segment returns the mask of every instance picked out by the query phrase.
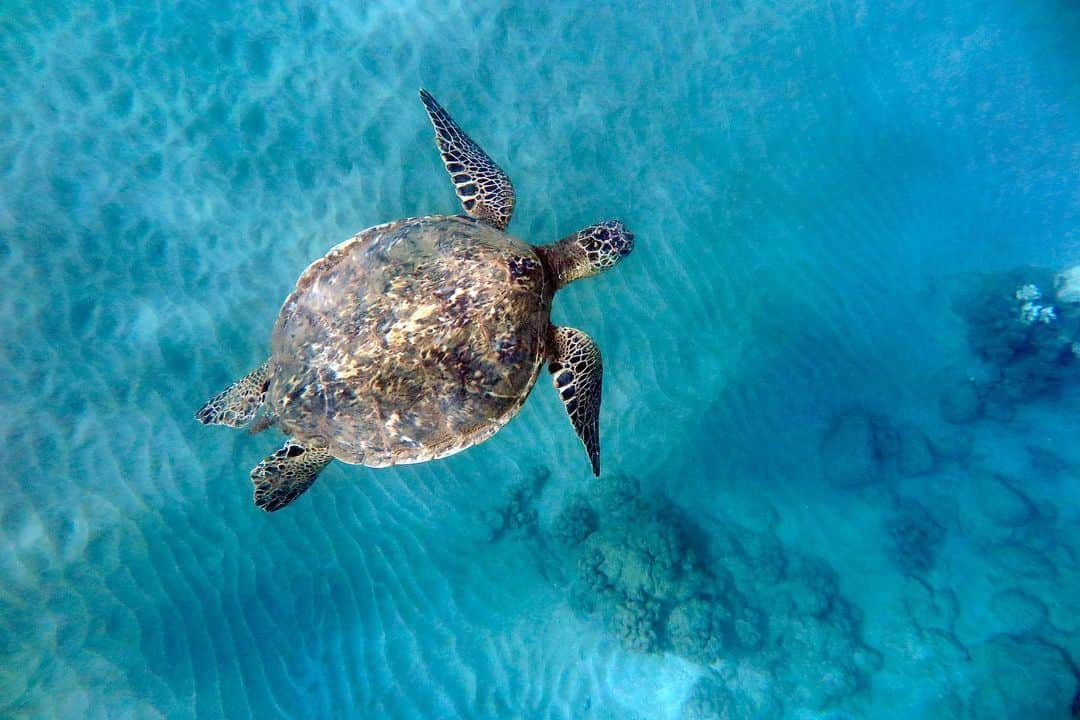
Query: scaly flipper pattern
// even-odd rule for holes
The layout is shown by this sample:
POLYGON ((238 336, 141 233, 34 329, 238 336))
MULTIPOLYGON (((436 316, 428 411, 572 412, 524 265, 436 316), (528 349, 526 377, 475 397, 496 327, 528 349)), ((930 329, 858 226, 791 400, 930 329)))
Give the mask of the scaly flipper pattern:
POLYGON ((269 383, 269 370, 268 363, 264 363, 253 371, 233 383, 209 400, 196 414, 196 419, 205 424, 218 424, 238 428, 250 422, 264 402, 269 383))
POLYGON ((510 222, 515 202, 515 193, 509 177, 460 127, 430 93, 421 88, 420 95, 436 133, 436 141, 446 168, 451 178, 464 209, 471 216, 501 230, 505 230, 510 222))
POLYGON ((254 486, 254 503, 265 512, 273 512, 288 505, 312 485, 320 471, 333 459, 327 447, 307 447, 290 438, 284 446, 263 460, 251 471, 250 476, 254 486))
POLYGON ((600 476, 599 422, 602 382, 602 363, 600 351, 590 337, 580 330, 566 327, 552 327, 550 334, 552 346, 549 370, 552 375, 554 385, 560 396, 574 428, 584 445, 589 457, 594 475, 600 476))

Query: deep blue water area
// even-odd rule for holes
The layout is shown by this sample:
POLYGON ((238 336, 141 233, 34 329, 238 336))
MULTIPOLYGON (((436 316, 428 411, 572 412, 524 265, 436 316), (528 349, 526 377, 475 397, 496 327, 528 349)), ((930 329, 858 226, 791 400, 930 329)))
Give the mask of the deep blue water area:
POLYGON ((0 430, 0 716, 14 718, 303 718, 1068 719, 1080 682, 1080 71, 1080 7, 1068 1, 793 1, 505 4, 482 2, 333 2, 210 3, 8 2, 0 4, 0 430), (510 233, 539 245, 605 218, 620 218, 637 235, 636 251, 613 271, 558 292, 552 320, 586 330, 604 352, 603 477, 596 481, 545 372, 519 416, 489 441, 445 460, 378 470, 333 463, 295 504, 269 515, 252 506, 248 471, 283 439, 197 424, 192 414, 206 399, 265 359, 280 305, 307 264, 363 228, 402 217, 459 212, 416 90, 427 87, 513 179, 518 198, 510 233))

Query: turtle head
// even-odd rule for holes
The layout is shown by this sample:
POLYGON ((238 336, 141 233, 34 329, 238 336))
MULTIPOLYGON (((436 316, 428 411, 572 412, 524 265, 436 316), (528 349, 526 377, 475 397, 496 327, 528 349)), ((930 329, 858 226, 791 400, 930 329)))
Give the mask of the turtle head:
POLYGON ((619 220, 610 220, 589 226, 575 233, 576 239, 588 258, 592 271, 590 275, 609 269, 634 250, 634 235, 619 220))
POLYGON ((608 220, 582 229, 550 245, 536 249, 555 276, 557 287, 561 288, 574 280, 593 276, 614 266, 634 250, 634 235, 619 220, 608 220))

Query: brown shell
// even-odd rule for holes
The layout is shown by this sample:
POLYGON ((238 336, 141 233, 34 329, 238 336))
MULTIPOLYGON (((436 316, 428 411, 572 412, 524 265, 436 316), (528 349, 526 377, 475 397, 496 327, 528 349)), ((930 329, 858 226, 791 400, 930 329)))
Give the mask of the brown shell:
POLYGON ((403 220, 371 228, 332 249, 303 273, 281 311, 272 336, 272 378, 266 401, 284 431, 298 438, 328 443, 334 456, 346 462, 376 467, 429 460, 449 455, 489 438, 520 410, 540 371, 554 285, 547 280, 540 259, 528 244, 468 217, 433 216, 403 220))

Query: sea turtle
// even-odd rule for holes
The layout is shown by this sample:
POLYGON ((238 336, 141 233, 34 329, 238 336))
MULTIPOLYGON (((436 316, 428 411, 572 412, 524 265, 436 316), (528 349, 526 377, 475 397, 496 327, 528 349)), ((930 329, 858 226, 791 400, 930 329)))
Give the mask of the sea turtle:
POLYGON ((266 511, 280 510, 305 491, 333 458, 374 468, 443 458, 488 439, 520 410, 546 361, 572 424, 587 450, 594 474, 599 475, 599 416, 602 371, 600 351, 583 331, 551 325, 549 315, 554 292, 572 281, 609 269, 632 251, 635 236, 615 220, 594 224, 549 245, 532 246, 506 233, 516 198, 509 178, 428 92, 419 92, 435 131, 437 145, 466 214, 415 217, 372 227, 336 246, 306 269, 281 309, 271 337, 272 354, 267 361, 208 401, 195 415, 203 423, 242 427, 253 421, 252 433, 276 424, 290 439, 251 471, 256 505, 266 511))

